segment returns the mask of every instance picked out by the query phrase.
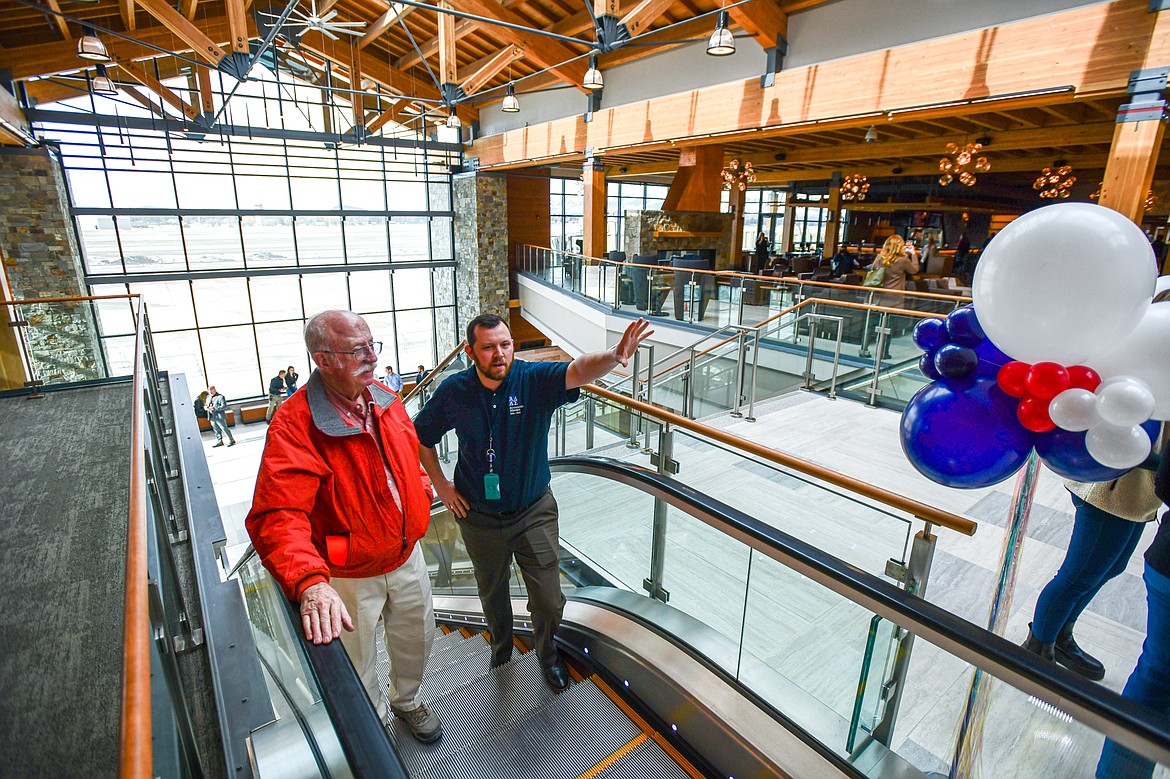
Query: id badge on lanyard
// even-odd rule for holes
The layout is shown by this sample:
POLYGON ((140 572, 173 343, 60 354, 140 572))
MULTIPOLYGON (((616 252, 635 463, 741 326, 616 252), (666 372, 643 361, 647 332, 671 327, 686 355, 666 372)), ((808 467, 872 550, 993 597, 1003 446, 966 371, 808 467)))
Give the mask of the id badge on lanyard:
POLYGON ((486 453, 486 458, 488 463, 489 471, 484 474, 484 494, 486 500, 497 500, 501 498, 499 479, 499 475, 494 473, 494 462, 496 457, 493 446, 493 437, 489 432, 489 444, 486 453))

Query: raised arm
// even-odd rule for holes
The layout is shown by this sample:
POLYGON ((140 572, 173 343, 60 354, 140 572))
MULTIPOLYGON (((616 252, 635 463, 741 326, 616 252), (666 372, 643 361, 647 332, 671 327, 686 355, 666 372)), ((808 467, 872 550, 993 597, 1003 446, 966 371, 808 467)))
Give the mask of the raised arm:
POLYGON ((566 389, 573 389, 588 384, 606 374, 617 365, 626 366, 639 345, 655 331, 647 329, 649 324, 644 318, 639 318, 627 327, 617 345, 609 350, 589 353, 579 356, 570 363, 566 373, 566 389))

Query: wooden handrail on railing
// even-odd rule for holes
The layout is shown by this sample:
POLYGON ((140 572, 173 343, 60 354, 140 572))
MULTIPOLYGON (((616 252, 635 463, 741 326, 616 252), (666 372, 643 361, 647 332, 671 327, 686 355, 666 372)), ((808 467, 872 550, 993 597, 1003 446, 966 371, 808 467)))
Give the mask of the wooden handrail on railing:
POLYGON ((431 371, 425 375, 423 379, 415 384, 415 385, 402 399, 404 404, 416 397, 423 387, 429 383, 457 358, 463 351, 466 344, 466 339, 464 339, 431 371))
POLYGON ((122 694, 120 713, 118 758, 120 779, 150 779, 152 775, 152 738, 149 623, 147 569, 147 493, 145 459, 145 382, 151 379, 146 375, 145 352, 145 320, 142 297, 134 294, 137 301, 136 345, 133 384, 132 440, 126 561, 125 614, 123 632, 122 694))
POLYGON ((908 497, 890 491, 733 434, 681 416, 656 406, 635 400, 603 388, 591 384, 584 387, 587 391, 630 409, 742 451, 874 500, 896 509, 907 512, 929 523, 971 536, 976 532, 978 525, 972 520, 937 508, 908 497))

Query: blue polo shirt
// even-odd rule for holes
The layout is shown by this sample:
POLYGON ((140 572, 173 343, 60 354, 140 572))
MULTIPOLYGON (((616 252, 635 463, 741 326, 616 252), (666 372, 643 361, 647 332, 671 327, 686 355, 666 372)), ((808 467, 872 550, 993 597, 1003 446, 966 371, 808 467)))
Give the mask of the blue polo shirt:
POLYGON ((491 514, 516 511, 536 501, 549 485, 551 477, 547 456, 548 436, 552 415, 559 406, 579 399, 580 389, 566 390, 567 363, 533 362, 515 360, 505 380, 494 393, 482 385, 473 366, 446 379, 438 388, 414 421, 419 440, 425 446, 434 447, 447 430, 454 429, 457 433, 459 454, 454 476, 454 485, 476 511, 491 514), (484 476, 488 471, 489 430, 495 457, 492 471, 499 475, 500 499, 485 500, 484 476))

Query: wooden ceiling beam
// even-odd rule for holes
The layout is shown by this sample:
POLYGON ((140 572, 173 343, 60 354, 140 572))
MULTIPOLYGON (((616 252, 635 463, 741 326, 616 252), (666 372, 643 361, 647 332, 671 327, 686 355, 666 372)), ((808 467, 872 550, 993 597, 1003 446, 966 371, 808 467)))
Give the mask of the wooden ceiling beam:
POLYGON ((246 56, 250 56, 249 45, 249 38, 247 22, 247 16, 243 0, 224 0, 225 9, 228 22, 230 38, 229 47, 232 53, 246 56))
POLYGON ((60 15, 61 11, 57 0, 45 0, 46 4, 53 13, 48 15, 59 31, 61 33, 63 40, 70 41, 72 37, 65 19, 60 15))
POLYGON ((407 15, 416 10, 415 6, 392 5, 390 9, 367 27, 365 33, 358 43, 359 48, 364 48, 382 35, 397 23, 399 19, 404 19, 407 15))
MULTIPOLYGON (((394 63, 394 67, 404 70, 421 63, 424 57, 429 59, 439 51, 437 36, 419 46, 422 56, 413 48, 394 63)), ((457 40, 472 32, 486 27, 486 25, 470 20, 461 19, 457 21, 455 28, 455 36, 457 40)), ((509 8, 521 4, 527 0, 504 0, 503 6, 509 8)), ((548 31, 566 35, 573 35, 577 32, 565 32, 556 29, 556 25, 548 31)), ((582 11, 586 19, 589 19, 587 11, 582 11)), ((592 25, 591 20, 585 29, 590 29, 592 25)))
POLYGON ((181 15, 182 15, 189 20, 194 21, 198 5, 199 0, 180 0, 178 9, 181 15))
POLYGON ((142 105, 160 118, 172 118, 163 110, 161 101, 157 103, 148 96, 144 94, 136 87, 126 84, 120 84, 119 89, 124 93, 142 105))
MULTIPOLYGON (((437 17, 439 48, 439 78, 440 84, 458 84, 458 73, 455 30, 456 17, 451 14, 440 12, 437 17)), ((439 0, 438 7, 444 10, 451 10, 451 4, 445 0, 439 0)))
POLYGON ((775 47, 778 37, 788 38, 788 16, 775 0, 753 0, 752 2, 732 7, 728 12, 733 22, 746 32, 752 35, 758 44, 765 49, 775 47))
POLYGON ((625 25, 632 37, 644 32, 655 21, 673 4, 674 0, 642 0, 638 4, 621 18, 620 23, 625 25))
POLYGON ((135 64, 123 62, 111 63, 116 64, 119 70, 155 93, 164 101, 183 114, 189 119, 194 120, 200 116, 200 110, 187 102, 175 92, 145 70, 135 64))
POLYGON ((215 109, 213 89, 210 70, 206 68, 199 67, 193 69, 198 91, 200 99, 200 109, 206 115, 214 115, 215 109))
MULTIPOLYGON (((0 70, 9 70, 15 80, 79 71, 88 65, 76 57, 76 43, 69 41, 57 41, 9 49, 0 49, 0 70)), ((179 42, 170 30, 161 25, 140 29, 134 36, 143 43, 107 36, 104 42, 111 56, 120 62, 160 56, 150 45, 166 48, 182 53, 191 50, 179 42)), ((206 37, 220 45, 227 43, 230 35, 226 15, 201 19, 201 27, 206 37)), ((255 37, 254 27, 249 27, 249 35, 255 37)))
MULTIPOLYGON (((817 181, 830 179, 834 172, 844 172, 841 165, 831 165, 792 170, 767 170, 757 172, 756 185, 773 185, 796 181, 817 181)), ((891 172, 893 166, 869 164, 848 167, 848 173, 858 173, 873 178, 896 178, 930 176, 939 175, 937 161, 905 163, 901 165, 902 172, 896 175, 891 172)), ((993 161, 990 173, 981 175, 993 175, 997 173, 1015 173, 1035 171, 1038 176, 1041 168, 1048 164, 1032 157, 993 161)), ((1090 154, 1086 155, 1070 155, 1066 160, 1078 171, 1103 170, 1108 154, 1090 154)), ((635 167, 630 166, 630 175, 634 175, 635 167)))
POLYGON ((482 64, 478 63, 470 68, 472 75, 465 79, 461 86, 465 94, 469 96, 478 92, 496 76, 513 62, 524 57, 524 52, 520 47, 511 46, 486 59, 482 64))
MULTIPOLYGON (((123 2, 136 2, 165 27, 189 45, 194 53, 216 67, 223 61, 224 53, 213 40, 192 22, 183 16, 164 0, 123 0, 123 2)), ((232 26, 229 22, 229 33, 232 26)))
POLYGON ((136 31, 135 6, 135 0, 119 0, 119 11, 124 27, 128 31, 136 31))
MULTIPOLYGON (((539 64, 542 68, 548 68, 559 77, 584 92, 588 91, 582 85, 586 69, 585 64, 579 59, 567 62, 583 52, 573 50, 561 42, 535 34, 526 34, 515 29, 506 27, 494 27, 491 32, 493 37, 524 49, 527 57, 539 64)), ((456 10, 520 26, 526 26, 525 20, 518 14, 495 0, 448 0, 451 7, 456 10)))

